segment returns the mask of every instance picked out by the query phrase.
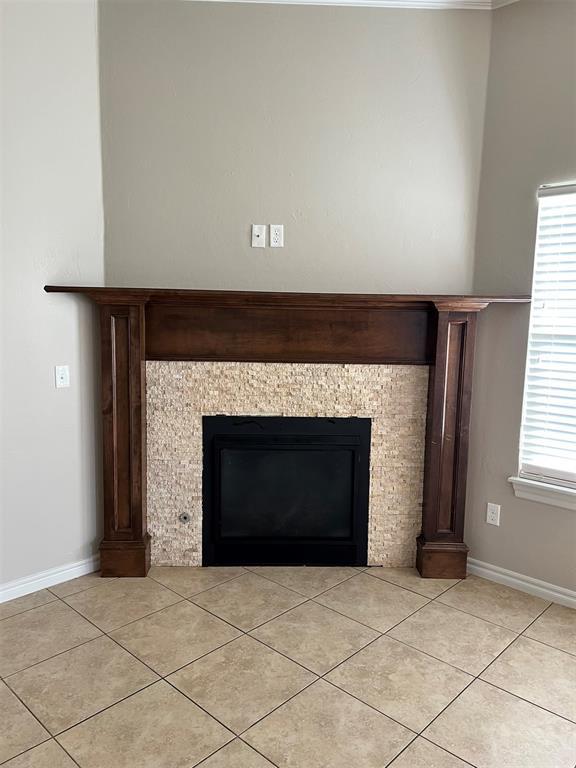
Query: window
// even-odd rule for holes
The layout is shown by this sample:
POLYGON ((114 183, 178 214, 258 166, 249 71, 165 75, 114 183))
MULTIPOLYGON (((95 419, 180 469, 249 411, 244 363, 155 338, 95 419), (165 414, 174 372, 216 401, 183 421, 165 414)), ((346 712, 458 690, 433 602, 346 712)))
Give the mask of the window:
MULTIPOLYGON (((519 476, 513 481, 530 480, 542 490, 551 484, 565 489, 563 506, 573 506, 576 502, 576 184, 541 187, 539 194, 539 207, 534 269, 532 301, 520 445, 519 476)), ((556 503, 539 497, 540 502, 556 503)))

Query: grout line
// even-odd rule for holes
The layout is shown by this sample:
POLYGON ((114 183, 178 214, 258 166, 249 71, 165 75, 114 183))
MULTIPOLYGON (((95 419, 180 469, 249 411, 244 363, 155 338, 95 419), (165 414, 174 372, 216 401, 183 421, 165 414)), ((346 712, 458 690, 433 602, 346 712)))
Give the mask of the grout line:
MULTIPOLYGON (((377 629, 373 626, 366 624, 359 620, 341 612, 331 606, 328 606, 322 603, 318 602, 317 604, 334 612, 341 616, 357 623, 364 627, 380 633, 380 634, 384 634, 394 628, 400 623, 424 608, 425 605, 421 606, 413 611, 403 618, 403 619, 384 631, 377 629)), ((317 600, 312 599, 313 603, 317 600)))
POLYGON ((165 680, 175 674, 181 671, 192 664, 221 649, 234 642, 244 636, 245 633, 233 638, 219 645, 197 657, 189 661, 177 668, 169 672, 165 675, 160 675, 161 679, 165 680))
POLYGON ((59 657, 65 654, 89 644, 106 636, 104 632, 98 636, 90 639, 62 651, 60 651, 42 660, 35 662, 24 668, 11 673, 2 679, 9 686, 9 680, 13 677, 59 657))
MULTIPOLYGON (((461 697, 473 684, 479 680, 487 685, 486 681, 481 680, 480 675, 486 670, 483 670, 479 675, 475 675, 471 681, 465 687, 453 700, 436 715, 420 733, 423 738, 428 738, 425 736, 423 736, 424 732, 451 706, 455 703, 457 699, 461 697)), ((494 658, 493 663, 505 653, 508 648, 510 644, 509 644, 494 658)), ((442 746, 431 741, 432 739, 426 739, 437 746, 442 746)), ((507 691, 505 691, 508 695, 515 696, 507 691)), ((459 754, 455 756, 460 757, 459 754)), ((513 642, 518 638, 515 638, 513 642)), ((520 698, 519 696, 515 698, 520 698)))
POLYGON ((517 636, 533 642, 536 642, 549 648, 560 652, 572 657, 576 657, 576 652, 567 651, 563 648, 560 648, 526 634, 522 633, 517 636))
POLYGON ((479 677, 477 680, 510 695, 552 715, 562 719, 571 724, 576 726, 576 720, 573 720, 565 716, 551 710, 545 707, 508 690, 491 681, 485 680, 479 677))
POLYGON ((246 734, 246 733, 275 712, 291 701, 312 686, 319 682, 319 678, 316 678, 290 697, 261 717, 253 723, 238 734, 240 738, 246 734))
MULTIPOLYGON (((102 586, 107 582, 116 580, 118 577, 100 577, 101 581, 100 582, 76 591, 66 595, 58 595, 52 591, 54 587, 58 587, 69 582, 61 582, 46 588, 53 595, 59 599, 63 600, 65 597, 69 597, 86 592, 92 589, 102 586)), ((81 578, 98 573, 99 574, 101 570, 98 570, 77 578, 81 578)), ((75 580, 73 579, 69 581, 75 580)))
MULTIPOLYGON (((39 608, 45 607, 55 602, 59 599, 57 596, 50 592, 52 599, 38 605, 18 611, 15 613, 0 619, 0 627, 3 622, 16 617, 30 612, 39 608)), ((1 604, 0 605, 7 605, 12 601, 7 601, 1 604)), ((23 597, 29 596, 28 594, 23 597)), ((15 598, 16 600, 21 598, 15 598)))
POLYGON ((371 573, 371 570, 381 567, 383 571, 386 570, 386 566, 373 566, 367 568, 363 573, 391 585, 428 599, 431 600, 435 600, 458 585, 462 581, 461 579, 457 580, 457 583, 445 588, 438 595, 432 596, 428 595, 406 586, 397 583, 388 579, 383 578, 382 576, 378 576, 374 573, 371 573))
MULTIPOLYGON (((492 620, 471 612, 442 601, 441 599, 445 593, 431 600, 431 602, 439 604, 442 606, 446 607, 488 623, 515 633, 517 635, 521 634, 521 632, 503 624, 501 624, 492 620)), ((529 627, 536 619, 530 621, 529 627)), ((542 614, 539 614, 537 618, 542 614)))
POLYGON ((392 721, 406 730, 413 734, 415 738, 419 736, 419 732, 396 719, 390 715, 383 712, 373 705, 365 701, 349 691, 342 688, 326 678, 322 678, 322 681, 330 685, 341 693, 351 697, 380 715, 392 721))
POLYGON ((383 767, 386 768, 393 768, 395 762, 402 754, 406 752, 409 748, 409 747, 419 738, 417 734, 413 739, 411 739, 393 759, 383 767))
MULTIPOLYGON (((446 661, 405 641, 399 639, 391 635, 388 632, 383 635, 393 641, 397 642, 402 645, 426 656, 457 671, 472 677, 475 677, 475 673, 469 671, 455 665, 455 664, 446 661)), ((509 645, 514 642, 515 638, 507 645, 509 645)), ((483 668, 480 674, 484 672, 486 668, 483 668)))
MULTIPOLYGON (((153 576, 148 575, 148 576, 144 578, 149 578, 156 583, 184 599, 189 599, 205 592, 241 578, 249 573, 245 568, 245 572, 228 578, 216 584, 210 586, 188 595, 183 595, 173 588, 160 581, 153 576)), ((179 567, 177 566, 154 566, 157 567, 179 567)), ((196 566, 190 566, 191 568, 196 566)))
POLYGON ((79 768, 81 768, 81 766, 65 747, 54 739, 55 743, 57 744, 59 748, 63 750, 64 752, 69 758, 73 763, 73 764, 79 768))
POLYGON ((116 701, 91 714, 74 724, 54 734, 54 738, 58 741, 60 737, 90 720, 94 719, 115 706, 128 700, 163 681, 162 679, 156 679, 116 701))
MULTIPOLYGON (((443 746, 441 746, 432 741, 424 735, 420 734, 418 738, 425 740, 429 744, 433 745, 433 746, 446 752, 462 762, 466 765, 471 766, 471 768, 479 768, 471 763, 469 761, 453 752, 443 746)), ((390 767, 393 768, 393 766, 390 767)))
POLYGON ((12 760, 19 758, 26 754, 30 752, 34 749, 43 745, 51 741, 55 741, 53 737, 50 737, 40 742, 31 747, 29 747, 22 751, 10 757, 5 760, 0 761, 0 765, 5 765, 12 760))
POLYGON ((190 598, 190 602, 202 609, 212 616, 219 619, 244 634, 247 634, 257 629, 271 621, 289 612, 300 605, 302 605, 310 601, 304 598, 301 602, 294 605, 289 608, 257 625, 246 630, 234 624, 230 621, 222 617, 203 606, 193 602, 193 598, 190 598))
POLYGON ((270 763, 275 768, 279 768, 278 764, 273 761, 272 759, 261 752, 254 746, 248 742, 240 736, 237 736, 238 740, 254 751, 264 759, 270 763))
POLYGON ((246 745, 248 748, 253 749, 256 753, 260 755, 270 763, 274 768, 278 768, 277 764, 271 761, 259 752, 249 745, 243 740, 236 736, 236 737, 219 748, 206 757, 202 759, 199 763, 194 764, 193 768, 200 768, 204 765, 214 756, 221 752, 235 742, 239 742, 246 745))
MULTIPOLYGON (((254 575, 258 576, 267 580, 277 585, 294 592, 300 596, 310 600, 323 594, 360 575, 364 571, 360 571, 351 574, 339 581, 322 590, 316 594, 310 595, 300 592, 296 589, 288 586, 264 574, 258 573, 249 569, 251 568, 247 566, 247 570, 254 575)), ((293 566, 296 568, 314 567, 312 566, 293 566)), ((255 568, 257 566, 251 566, 255 568)))
MULTIPOLYGON (((47 734, 47 737, 37 744, 33 746, 39 746, 54 737, 53 735, 37 716, 35 714, 17 692, 12 690, 8 685, 8 690, 13 694, 13 695, 22 705, 47 734)), ((29 749, 23 751, 29 751, 29 749)))
MULTIPOLYGON (((185 602, 187 602, 186 598, 181 598, 181 599, 173 603, 166 605, 159 609, 154 610, 136 619, 132 619, 125 624, 106 630, 100 630, 108 635, 110 633, 119 631, 149 617, 159 613, 167 609, 180 605, 185 602)), ((78 611, 80 615, 86 618, 83 614, 78 611)), ((91 619, 85 619, 89 621, 91 619)))

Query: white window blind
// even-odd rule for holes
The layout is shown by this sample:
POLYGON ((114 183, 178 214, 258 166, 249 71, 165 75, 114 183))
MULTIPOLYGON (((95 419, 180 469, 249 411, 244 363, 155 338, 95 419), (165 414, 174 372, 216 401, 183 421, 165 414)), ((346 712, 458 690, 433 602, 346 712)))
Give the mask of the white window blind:
POLYGON ((532 300, 520 448, 520 477, 576 488, 576 185, 542 187, 540 191, 532 300))

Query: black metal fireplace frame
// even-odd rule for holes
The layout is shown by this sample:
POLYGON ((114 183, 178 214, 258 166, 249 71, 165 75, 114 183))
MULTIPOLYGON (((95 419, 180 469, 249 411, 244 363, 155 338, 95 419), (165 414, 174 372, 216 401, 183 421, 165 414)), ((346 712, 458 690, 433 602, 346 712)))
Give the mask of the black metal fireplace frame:
POLYGON ((206 416, 203 420, 203 565, 367 565, 371 419, 360 418, 217 416, 206 416), (268 447, 295 450, 351 450, 353 471, 351 509, 351 536, 344 538, 298 537, 284 538, 268 537, 224 537, 220 535, 221 511, 220 480, 221 450, 241 445, 243 449, 268 447))

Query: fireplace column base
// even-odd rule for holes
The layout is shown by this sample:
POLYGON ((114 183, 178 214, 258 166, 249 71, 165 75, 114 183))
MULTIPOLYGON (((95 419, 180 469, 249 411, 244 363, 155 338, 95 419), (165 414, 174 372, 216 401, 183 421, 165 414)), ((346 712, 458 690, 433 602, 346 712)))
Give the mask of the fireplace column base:
POLYGON ((103 540, 100 545, 100 568, 102 577, 145 577, 150 567, 150 536, 147 532, 142 541, 109 541, 103 540))
POLYGON ((417 554, 416 567, 420 574, 424 578, 461 579, 466 578, 467 557, 469 549, 465 543, 440 542, 436 541, 426 542, 421 535, 417 540, 417 554))

